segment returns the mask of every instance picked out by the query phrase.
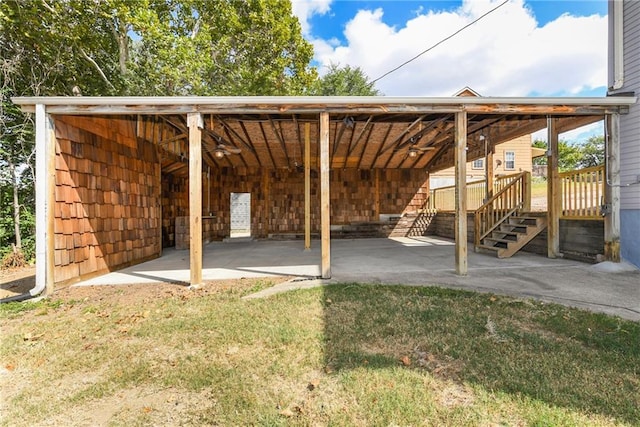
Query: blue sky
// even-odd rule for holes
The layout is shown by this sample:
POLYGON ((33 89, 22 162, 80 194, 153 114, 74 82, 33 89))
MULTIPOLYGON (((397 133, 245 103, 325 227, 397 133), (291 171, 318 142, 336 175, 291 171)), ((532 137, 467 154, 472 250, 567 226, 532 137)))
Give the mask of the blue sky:
MULTIPOLYGON (((315 63, 322 74, 330 63, 360 67, 372 81, 495 8, 499 8, 460 33, 399 70, 376 82, 376 87, 388 96, 451 96, 467 85, 485 96, 606 96, 607 74, 607 0, 509 0, 501 6, 504 0, 463 0, 455 1, 293 0, 293 9, 300 21, 306 38, 314 45, 315 63)), ((602 124, 595 124, 563 135, 563 140, 582 141, 595 134, 602 134, 602 124)), ((544 131, 534 137, 545 139, 544 131)))
MULTIPOLYGON (((410 64, 377 82, 375 86, 388 96, 450 96, 465 86, 470 86, 482 95, 491 96, 602 96, 606 94, 607 0, 580 1, 510 0, 508 2, 459 34, 410 64)), ((505 0, 467 0, 453 1, 293 0, 294 12, 301 21, 306 38, 314 44, 315 62, 322 73, 330 63, 360 67, 373 80, 501 4, 505 0)))
MULTIPOLYGON (((314 14, 310 20, 314 36, 326 39, 335 38, 344 42, 346 41, 343 34, 345 23, 356 15, 358 10, 383 8, 385 12, 383 21, 392 26, 404 26, 409 19, 415 17, 417 13, 428 11, 452 11, 462 6, 462 1, 422 1, 412 0, 382 1, 360 0, 339 0, 331 3, 331 12, 322 15, 314 14)), ((565 13, 578 16, 588 16, 594 14, 607 15, 607 0, 598 1, 594 0, 589 1, 567 0, 554 1, 544 0, 526 1, 527 6, 532 9, 536 19, 540 25, 544 25, 565 13)))

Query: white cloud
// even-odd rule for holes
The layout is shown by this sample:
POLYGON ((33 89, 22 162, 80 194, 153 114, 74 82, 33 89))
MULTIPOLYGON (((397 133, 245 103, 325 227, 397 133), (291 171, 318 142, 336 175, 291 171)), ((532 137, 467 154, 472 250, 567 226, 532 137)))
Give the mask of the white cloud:
MULTIPOLYGON (((560 134, 559 139, 572 143, 584 143, 591 137, 604 135, 604 121, 600 121, 560 134)), ((538 140, 547 141, 547 130, 546 128, 532 134, 532 140, 538 140)))
POLYGON ((322 15, 328 13, 330 10, 330 6, 333 0, 292 0, 292 10, 294 15, 298 17, 304 34, 308 36, 311 31, 311 26, 309 21, 312 16, 317 14, 322 15))
MULTIPOLYGON (((513 0, 446 42, 378 82, 377 87, 387 95, 428 96, 450 96, 466 85, 483 95, 494 96, 564 95, 569 96, 606 85, 607 35, 607 18, 599 16, 579 17, 563 15, 540 28, 530 9, 520 0, 513 0)), ((376 78, 453 33, 499 4, 502 0, 465 0, 458 10, 437 12, 420 11, 402 27, 392 27, 385 23, 383 7, 373 10, 360 10, 346 25, 344 32, 346 43, 338 45, 334 42, 310 38, 315 47, 315 58, 321 66, 336 63, 361 67, 372 80, 376 78)))

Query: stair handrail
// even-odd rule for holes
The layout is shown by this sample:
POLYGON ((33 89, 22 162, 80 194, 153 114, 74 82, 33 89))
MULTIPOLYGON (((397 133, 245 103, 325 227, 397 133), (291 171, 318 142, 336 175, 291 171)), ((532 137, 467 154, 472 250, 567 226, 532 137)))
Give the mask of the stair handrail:
POLYGON ((511 216, 522 209, 528 203, 526 199, 530 193, 528 186, 530 186, 530 174, 527 170, 518 174, 514 175, 514 179, 507 185, 497 192, 475 211, 474 220, 474 243, 477 248, 483 240, 511 216), (503 206, 493 207, 496 201, 502 202, 503 206))

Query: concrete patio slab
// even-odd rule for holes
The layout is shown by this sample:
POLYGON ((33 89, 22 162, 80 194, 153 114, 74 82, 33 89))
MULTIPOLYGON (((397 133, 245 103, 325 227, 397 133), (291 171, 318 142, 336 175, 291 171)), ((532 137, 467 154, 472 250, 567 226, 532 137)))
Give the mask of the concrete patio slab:
MULTIPOLYGON (((493 255, 479 254, 469 251, 468 257, 469 275, 462 277, 456 275, 454 265, 454 241, 432 237, 331 240, 332 279, 328 281, 315 281, 304 284, 299 280, 277 286, 272 292, 331 283, 352 282, 411 285, 416 286, 435 285, 522 297, 529 297, 616 315, 640 322, 640 270, 627 266, 619 270, 562 259, 550 259, 538 255, 521 252, 509 259, 497 259, 493 255)), ((285 276, 313 279, 320 275, 320 252, 319 241, 313 241, 311 250, 305 252, 302 241, 250 241, 252 242, 210 243, 204 247, 203 266, 203 281, 243 278, 285 276)), ((75 284, 79 286, 166 282, 187 283, 189 279, 189 251, 165 250, 161 258, 75 284)))

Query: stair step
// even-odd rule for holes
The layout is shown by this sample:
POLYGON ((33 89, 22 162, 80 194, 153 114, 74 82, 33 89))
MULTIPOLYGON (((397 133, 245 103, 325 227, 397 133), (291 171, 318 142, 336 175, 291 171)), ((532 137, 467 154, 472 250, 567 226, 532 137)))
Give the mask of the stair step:
POLYGON ((519 225, 509 224, 502 224, 496 231, 500 232, 511 233, 526 234, 528 233, 528 229, 531 228, 532 229, 537 227, 533 226, 519 225))
POLYGON ((495 230, 491 233, 500 234, 508 236, 514 236, 517 240, 518 236, 525 235, 527 234, 526 229, 525 231, 509 230, 505 230, 499 229, 501 230, 495 230))
POLYGON ((511 225, 532 226, 537 226, 543 218, 537 217, 515 216, 511 216, 508 220, 507 224, 511 225))
POLYGON ((494 251, 497 252, 504 248, 502 248, 494 246, 484 245, 485 244, 481 244, 477 246, 478 248, 483 249, 494 251))
POLYGON ((514 215, 510 217, 511 219, 524 220, 535 220, 542 219, 542 217, 538 216, 534 216, 518 215, 514 215))
POLYGON ((503 243, 508 245, 510 243, 517 243, 517 240, 505 239, 492 237, 488 237, 483 240, 487 241, 499 243, 503 243))

